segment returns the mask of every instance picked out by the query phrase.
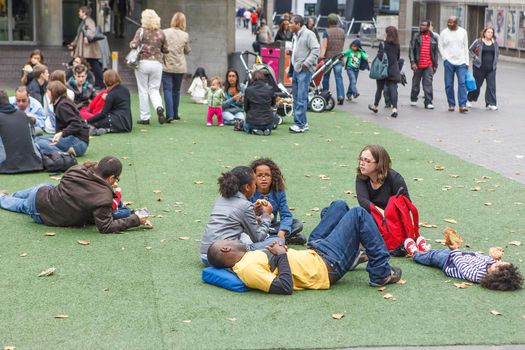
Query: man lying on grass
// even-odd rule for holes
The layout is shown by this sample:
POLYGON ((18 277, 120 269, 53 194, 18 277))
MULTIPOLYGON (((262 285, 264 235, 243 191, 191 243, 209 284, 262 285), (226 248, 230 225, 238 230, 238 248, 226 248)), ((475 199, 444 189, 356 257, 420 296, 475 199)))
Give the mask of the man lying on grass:
POLYGON ((41 184, 9 195, 4 191, 0 191, 0 207, 7 210, 30 215, 36 223, 52 226, 68 227, 73 226, 80 227, 91 224, 95 224, 101 233, 109 233, 123 231, 146 223, 147 217, 136 213, 126 218, 118 220, 113 220, 112 213, 113 194, 112 185, 119 180, 122 169, 122 163, 116 157, 108 156, 99 161, 95 168, 89 168, 82 165, 78 165, 71 168, 66 172, 57 186, 50 184, 41 184))
POLYGON ((327 289, 360 263, 366 261, 366 257, 361 254, 359 244, 364 247, 368 260, 367 268, 371 286, 378 287, 397 282, 401 276, 401 269, 389 265, 390 255, 372 217, 362 208, 349 209, 345 201, 335 201, 321 212, 321 221, 308 237, 307 250, 298 250, 288 249, 278 241, 269 245, 266 250, 247 251, 246 245, 237 241, 227 240, 216 241, 209 247, 207 256, 210 264, 218 268, 231 268, 248 287, 275 294, 292 294, 293 290, 314 289, 327 289))

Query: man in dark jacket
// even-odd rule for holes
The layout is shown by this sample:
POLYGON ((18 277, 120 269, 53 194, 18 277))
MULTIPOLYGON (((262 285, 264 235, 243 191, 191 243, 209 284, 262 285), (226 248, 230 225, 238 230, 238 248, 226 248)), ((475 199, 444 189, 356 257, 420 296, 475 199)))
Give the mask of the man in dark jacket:
POLYGON ((43 170, 42 159, 32 137, 31 129, 29 125, 28 118, 24 112, 17 110, 14 106, 9 103, 9 99, 6 93, 0 89, 0 173, 7 173, 5 174, 39 171, 43 170))
POLYGON ((122 170, 122 163, 116 157, 108 156, 99 161, 94 169, 79 165, 71 168, 66 172, 57 187, 50 184, 42 184, 9 195, 5 192, 0 192, 0 207, 6 210, 23 213, 30 215, 36 223, 52 226, 68 227, 72 226, 79 227, 95 223, 100 233, 109 233, 120 232, 146 223, 147 217, 136 213, 124 219, 114 220, 112 216, 112 204, 114 196, 112 186, 118 180, 122 170))
POLYGON ((412 83, 411 98, 411 105, 415 106, 417 102, 420 86, 421 79, 423 79, 424 103, 426 109, 435 109, 432 104, 433 96, 433 78, 438 66, 438 39, 429 29, 430 25, 428 20, 423 20, 420 24, 420 32, 414 35, 410 43, 409 52, 409 56, 411 67, 414 72, 412 83))
POLYGON ((263 72, 259 70, 253 73, 252 84, 245 90, 244 107, 246 114, 246 120, 244 124, 244 132, 253 133, 261 135, 270 135, 271 131, 278 122, 278 118, 275 117, 272 107, 275 103, 275 100, 273 88, 267 83, 263 72))

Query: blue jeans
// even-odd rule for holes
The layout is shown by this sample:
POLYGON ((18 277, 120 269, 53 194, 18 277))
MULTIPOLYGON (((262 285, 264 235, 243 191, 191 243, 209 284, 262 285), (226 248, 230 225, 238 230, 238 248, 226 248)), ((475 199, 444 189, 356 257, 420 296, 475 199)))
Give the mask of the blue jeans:
POLYGON ((323 209, 320 222, 310 235, 307 244, 308 248, 315 250, 332 268, 332 272, 338 280, 347 272, 354 269, 360 254, 360 242, 365 249, 368 259, 367 271, 371 282, 378 282, 391 273, 390 263, 389 265, 390 255, 371 215, 364 209, 360 207, 350 209, 344 201, 339 200, 331 203, 329 207, 323 209))
POLYGON ((223 123, 226 125, 234 125, 236 120, 245 120, 245 116, 244 112, 240 111, 234 112, 236 111, 232 109, 233 113, 227 110, 223 110, 223 123))
POLYGON ((449 106, 455 106, 454 81, 454 74, 456 74, 458 81, 458 105, 465 108, 467 100, 467 92, 466 88, 465 79, 467 71, 467 66, 464 64, 458 65, 454 65, 445 60, 444 62, 445 74, 445 86, 448 103, 449 106))
POLYGON ((294 70, 293 74, 292 83, 293 100, 294 118, 294 123, 301 128, 305 127, 307 123, 306 113, 308 105, 308 94, 310 81, 312 75, 310 71, 304 71, 298 72, 294 70))
POLYGON ((171 73, 162 71, 162 83, 165 102, 166 112, 166 117, 170 118, 179 117, 179 111, 178 113, 179 106, 181 85, 183 78, 184 73, 171 73))
POLYGON ((284 244, 285 242, 283 239, 277 236, 269 236, 269 237, 264 240, 264 241, 252 243, 248 245, 248 250, 252 251, 255 250, 265 249, 266 247, 267 246, 275 241, 280 242, 284 244))
POLYGON ((121 202, 118 207, 112 214, 113 220, 116 220, 126 218, 130 216, 131 216, 132 213, 130 209, 125 205, 121 202))
MULTIPOLYGON (((340 60, 338 63, 334 65, 332 69, 334 72, 336 83, 336 85, 337 99, 344 99, 344 87, 342 75, 342 63, 340 60)), ((330 80, 331 70, 324 74, 322 82, 323 90, 329 90, 330 86, 329 81, 330 83, 330 80)))
POLYGON ((444 266, 448 260, 452 250, 435 250, 433 249, 427 252, 416 252, 413 256, 413 260, 418 263, 424 265, 430 266, 437 267, 443 270, 444 266))
POLYGON ((40 149, 43 154, 62 151, 63 152, 67 152, 71 147, 74 149, 77 156, 81 156, 84 155, 88 148, 88 144, 75 136, 70 136, 62 137, 57 144, 52 144, 52 137, 42 136, 36 138, 36 142, 40 149))
POLYGON ((38 189, 44 186, 54 187, 54 185, 47 183, 43 183, 35 186, 21 191, 16 192, 8 196, 0 195, 0 208, 14 212, 23 213, 31 216, 34 221, 39 224, 43 224, 41 218, 36 207, 36 196, 38 189))
POLYGON ((346 70, 349 81, 349 86, 346 95, 349 97, 353 95, 358 93, 357 86, 356 86, 359 73, 359 69, 354 69, 349 67, 346 70))

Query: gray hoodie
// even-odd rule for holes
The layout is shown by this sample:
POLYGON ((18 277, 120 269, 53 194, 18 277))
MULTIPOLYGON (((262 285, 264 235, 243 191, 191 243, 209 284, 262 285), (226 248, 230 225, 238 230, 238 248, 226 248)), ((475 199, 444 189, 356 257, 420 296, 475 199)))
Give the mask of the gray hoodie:
POLYGON ((292 62, 294 67, 294 71, 298 72, 302 71, 302 66, 303 64, 307 66, 310 72, 314 72, 320 53, 320 46, 314 33, 303 25, 299 31, 294 35, 293 44, 292 62))

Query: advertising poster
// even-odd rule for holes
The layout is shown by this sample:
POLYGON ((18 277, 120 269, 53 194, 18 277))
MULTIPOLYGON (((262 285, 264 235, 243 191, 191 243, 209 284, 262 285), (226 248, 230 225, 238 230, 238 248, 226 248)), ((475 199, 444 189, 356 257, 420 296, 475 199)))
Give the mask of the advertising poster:
POLYGON ((495 31, 496 41, 500 47, 504 47, 505 45, 505 9, 497 9, 496 12, 496 20, 495 27, 494 25, 495 31))
POLYGON ((516 48, 517 46, 517 20, 516 11, 514 10, 509 10, 506 14, 506 39, 505 41, 506 47, 511 48, 516 48))
POLYGON ((519 49, 524 49, 525 51, 525 11, 518 11, 518 45, 517 45, 519 49))
POLYGON ((494 28, 495 27, 494 22, 494 9, 488 8, 486 8, 485 11, 485 27, 489 27, 489 26, 494 28))

